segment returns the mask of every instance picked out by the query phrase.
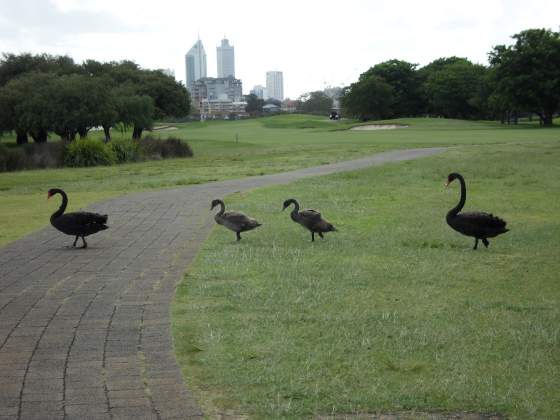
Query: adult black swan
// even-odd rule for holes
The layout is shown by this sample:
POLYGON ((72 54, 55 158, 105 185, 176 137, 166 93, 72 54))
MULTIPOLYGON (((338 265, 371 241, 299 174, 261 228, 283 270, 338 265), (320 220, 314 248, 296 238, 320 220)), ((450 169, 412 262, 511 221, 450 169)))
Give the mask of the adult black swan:
POLYGON ((56 194, 62 194, 62 203, 59 209, 51 215, 50 220, 53 227, 66 234, 76 236, 72 246, 75 247, 79 237, 82 238, 83 244, 82 248, 87 248, 85 237, 108 228, 106 224, 108 216, 89 212, 80 212, 64 213, 68 203, 68 199, 66 194, 63 190, 55 188, 48 191, 48 199, 56 194))
POLYGON ((299 204, 294 198, 286 200, 283 204, 283 211, 292 204, 295 206, 290 215, 292 220, 306 228, 311 232, 311 240, 313 243, 315 232, 323 239, 323 233, 334 231, 336 231, 335 227, 327 221, 322 218, 321 214, 315 210, 310 209, 299 211, 299 204))
POLYGON ((506 222, 500 218, 484 212, 467 212, 459 213, 462 209, 466 200, 466 187, 464 179, 459 173, 452 173, 448 175, 447 186, 457 178, 461 186, 461 194, 459 203, 447 213, 446 220, 450 227, 466 236, 470 236, 475 238, 474 250, 476 250, 478 245, 478 241, 481 240, 485 247, 489 246, 488 238, 492 238, 509 231, 506 228, 506 222))
POLYGON ((211 204, 211 210, 218 205, 220 206, 220 210, 214 217, 216 222, 235 232, 236 234, 237 241, 241 240, 240 232, 250 231, 262 225, 255 219, 249 217, 242 213, 231 211, 225 212, 225 205, 223 201, 219 199, 214 199, 211 204))

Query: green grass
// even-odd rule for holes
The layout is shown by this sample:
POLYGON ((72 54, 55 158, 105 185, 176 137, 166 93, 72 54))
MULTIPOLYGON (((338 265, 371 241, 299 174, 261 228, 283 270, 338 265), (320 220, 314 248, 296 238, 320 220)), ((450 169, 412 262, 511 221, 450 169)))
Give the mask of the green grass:
MULTIPOLYGON (((406 119, 390 121, 410 125, 407 129, 393 130, 352 132, 344 129, 356 122, 345 120, 333 122, 321 117, 289 115, 242 121, 215 121, 178 124, 178 130, 153 132, 159 137, 178 136, 187 140, 194 150, 194 158, 166 160, 103 167, 24 171, 0 174, 0 190, 2 197, 0 204, 0 246, 20 237, 47 224, 49 216, 58 205, 54 202, 43 203, 43 197, 49 188, 62 188, 70 194, 70 207, 81 208, 93 202, 130 192, 181 186, 213 181, 279 172, 360 157, 391 149, 428 146, 503 143, 530 143, 557 139, 560 132, 556 129, 506 127, 490 122, 471 122, 437 119, 406 119)), ((3 137, 3 143, 14 142, 13 137, 3 137)), ((96 132, 91 137, 100 137, 102 133, 96 132)))
MULTIPOLYGON (((231 232, 216 226, 179 288, 173 308, 175 346, 186 377, 209 415, 224 412, 238 413, 261 419, 276 418, 299 419, 328 414, 447 410, 451 411, 498 412, 513 418, 560 419, 560 290, 557 283, 560 270, 560 183, 560 142, 551 138, 545 141, 519 138, 533 130, 496 130, 485 146, 458 147, 435 157, 308 180, 226 197, 228 208, 244 211, 265 224, 236 244, 231 232), (473 240, 451 230, 444 221, 446 211, 458 202, 458 184, 445 191, 443 185, 449 172, 458 171, 466 177, 468 192, 466 209, 491 211, 507 220, 511 231, 490 241, 490 248, 472 251, 473 240), (310 235, 280 211, 284 199, 295 196, 304 207, 318 208, 340 231, 327 234, 325 241, 310 242, 310 235)), ((434 129, 427 129, 425 138, 419 128, 414 134, 428 142, 441 140, 442 134, 434 129)), ((474 131, 447 132, 449 142, 467 141, 474 131)), ((482 142, 487 133, 481 128, 476 140, 482 142)))

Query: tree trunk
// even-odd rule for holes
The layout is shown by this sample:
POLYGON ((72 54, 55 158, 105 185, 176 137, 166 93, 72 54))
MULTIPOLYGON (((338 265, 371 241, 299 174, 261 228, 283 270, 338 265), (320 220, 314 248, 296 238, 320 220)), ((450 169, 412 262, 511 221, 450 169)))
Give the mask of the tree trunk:
POLYGON ((46 143, 47 141, 48 134, 46 130, 44 129, 40 129, 36 131, 31 131, 30 134, 33 139, 35 143, 46 143))
POLYGON ((111 141, 110 128, 110 126, 103 125, 103 129, 105 137, 105 142, 107 143, 111 141))
POLYGON ((82 139, 86 138, 88 133, 88 129, 84 127, 82 127, 78 129, 78 132, 81 139, 82 139))
POLYGON ((552 126, 553 124, 553 111, 545 110, 542 117, 544 126, 552 126))
POLYGON ((143 128, 137 127, 135 126, 133 130, 132 138, 135 140, 137 140, 141 139, 143 128))
POLYGON ((28 142, 28 136, 26 131, 16 131, 16 141, 18 145, 27 144, 28 142))

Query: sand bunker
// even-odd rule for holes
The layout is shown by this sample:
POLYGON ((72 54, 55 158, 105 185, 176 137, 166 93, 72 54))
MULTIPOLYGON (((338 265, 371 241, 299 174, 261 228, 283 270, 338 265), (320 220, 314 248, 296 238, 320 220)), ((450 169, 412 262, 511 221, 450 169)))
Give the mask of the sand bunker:
POLYGON ((369 130, 379 130, 392 129, 405 128, 409 126, 405 125, 388 125, 385 124, 381 125, 364 125, 356 126, 349 129, 352 130, 356 130, 360 131, 369 130))

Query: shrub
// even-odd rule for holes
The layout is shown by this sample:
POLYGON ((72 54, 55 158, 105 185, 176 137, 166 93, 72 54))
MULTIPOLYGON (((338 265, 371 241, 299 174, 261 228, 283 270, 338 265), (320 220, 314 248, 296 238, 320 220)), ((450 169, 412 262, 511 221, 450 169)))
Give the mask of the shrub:
POLYGON ((116 162, 116 158, 112 148, 104 144, 101 140, 85 139, 79 139, 72 142, 67 145, 64 160, 65 166, 78 167, 104 165, 110 165, 116 162))
POLYGON ((139 147, 138 142, 131 139, 117 139, 109 142, 107 145, 112 151, 115 157, 117 163, 133 162, 139 160, 139 147))
POLYGON ((139 141, 139 147, 143 156, 147 159, 161 159, 183 157, 192 157, 193 153, 191 147, 184 141, 178 138, 172 137, 165 139, 160 139, 149 136, 147 136, 139 141))
POLYGON ((64 146, 60 141, 55 143, 31 144, 27 144, 15 147, 7 147, 0 144, 0 172, 21 170, 25 169, 52 168, 63 166, 64 146))

